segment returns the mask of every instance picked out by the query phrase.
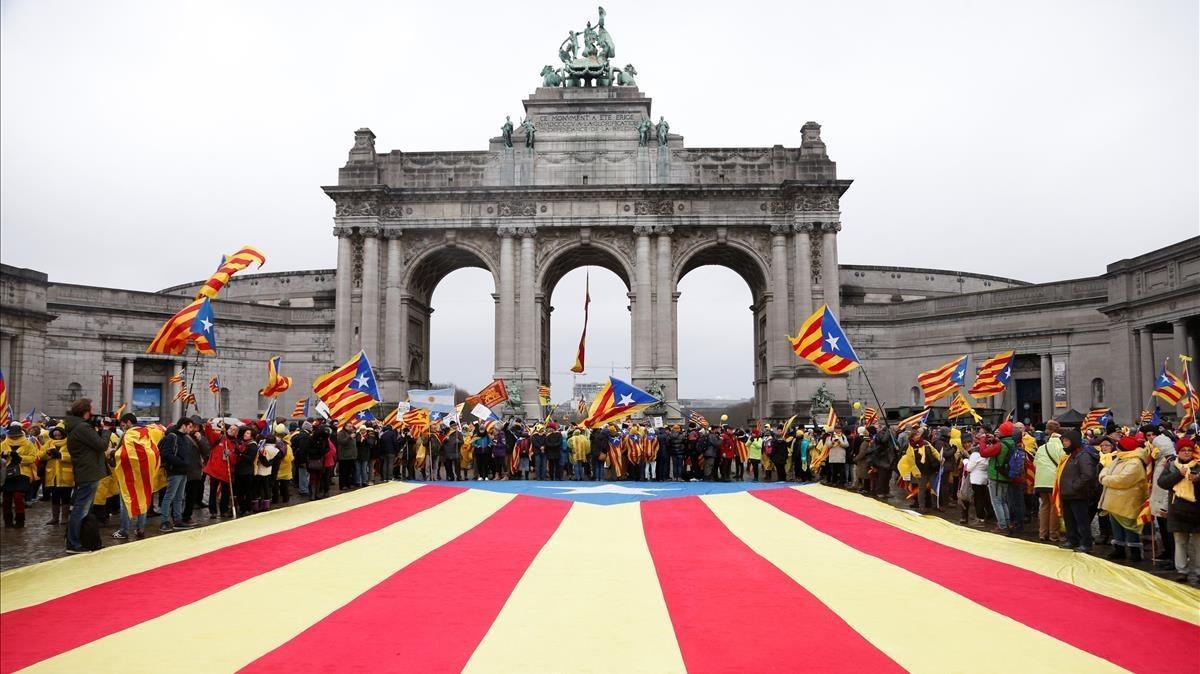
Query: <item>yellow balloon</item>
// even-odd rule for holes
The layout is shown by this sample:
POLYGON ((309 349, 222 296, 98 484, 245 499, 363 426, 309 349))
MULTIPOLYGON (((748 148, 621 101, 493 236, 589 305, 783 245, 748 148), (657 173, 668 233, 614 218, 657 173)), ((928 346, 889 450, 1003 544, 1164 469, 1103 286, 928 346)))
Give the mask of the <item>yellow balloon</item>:
POLYGON ((854 410, 860 410, 862 407, 862 403, 857 401, 855 403, 854 401, 853 406, 852 406, 854 410))
POLYGON ((724 422, 728 420, 728 415, 726 414, 722 414, 720 418, 721 421, 724 422))

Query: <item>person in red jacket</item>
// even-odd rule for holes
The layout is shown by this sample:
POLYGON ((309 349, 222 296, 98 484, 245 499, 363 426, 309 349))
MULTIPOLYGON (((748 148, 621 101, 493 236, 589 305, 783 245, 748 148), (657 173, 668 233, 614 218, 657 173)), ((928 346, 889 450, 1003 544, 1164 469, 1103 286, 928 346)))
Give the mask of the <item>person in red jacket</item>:
POLYGON ((737 440, 735 434, 729 426, 725 425, 721 434, 720 465, 720 481, 725 482, 730 482, 732 461, 737 452, 737 440))
POLYGON ((209 519, 224 518, 230 517, 230 498, 232 467, 237 455, 237 427, 222 425, 216 428, 207 423, 204 428, 211 447, 209 458, 203 470, 209 481, 209 496, 208 501, 209 519))

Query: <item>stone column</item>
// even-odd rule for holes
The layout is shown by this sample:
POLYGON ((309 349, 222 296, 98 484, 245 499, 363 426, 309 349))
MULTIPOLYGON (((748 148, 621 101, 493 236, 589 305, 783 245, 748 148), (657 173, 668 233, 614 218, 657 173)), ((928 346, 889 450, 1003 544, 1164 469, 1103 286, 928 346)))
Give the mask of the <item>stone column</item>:
POLYGON ((768 406, 766 410, 766 417, 776 417, 783 413, 783 403, 790 403, 794 397, 791 390, 792 355, 784 336, 792 329, 789 325, 789 306, 787 248, 787 236, 791 231, 790 225, 772 225, 771 230, 771 265, 770 300, 767 309, 767 334, 761 337, 765 338, 768 362, 768 406))
MULTIPOLYGON (((1192 356, 1188 350, 1189 345, 1187 333, 1186 322, 1183 318, 1172 321, 1173 351, 1169 356, 1173 363, 1179 365, 1178 355, 1192 356)), ((1198 383, 1193 380, 1193 387, 1198 383)), ((1182 371, 1184 367, 1178 367, 1182 371)))
POLYGON ((1052 358, 1050 354, 1042 354, 1040 357, 1040 378, 1042 405, 1042 420, 1044 421, 1053 417, 1053 377, 1052 358))
MULTIPOLYGON (((1139 329, 1134 329, 1138 336, 1140 371, 1137 386, 1131 387, 1138 392, 1138 398, 1135 405, 1142 405, 1149 397, 1153 389, 1157 372, 1153 350, 1153 334, 1149 325, 1139 329)), ((1140 408, 1130 411, 1135 414, 1139 412, 1140 408)))
POLYGON ((403 361, 400 329, 401 323, 401 302, 403 269, 402 230, 396 229, 386 229, 383 233, 387 242, 386 253, 386 273, 384 301, 383 352, 383 377, 386 391, 380 393, 392 399, 400 400, 403 387, 403 377, 402 367, 403 361))
POLYGON ((813 313, 812 298, 811 232, 814 226, 810 223, 799 223, 794 226, 795 265, 794 276, 794 312, 797 325, 813 313))
POLYGON ((633 359, 632 378, 637 379, 648 379, 653 376, 651 355, 654 333, 652 316, 650 242, 651 226, 634 226, 634 232, 637 236, 635 252, 635 284, 634 291, 635 299, 632 326, 633 347, 632 351, 633 359))
POLYGON ((134 358, 128 357, 122 359, 121 394, 121 402, 127 406, 127 411, 133 413, 133 399, 134 358))
POLYGON ((515 266, 513 240, 516 230, 510 227, 502 227, 497 230, 500 238, 500 260, 498 296, 499 294, 498 313, 496 322, 497 332, 499 336, 496 354, 496 367, 498 376, 510 376, 516 365, 516 336, 514 332, 514 326, 516 310, 515 283, 515 266))
POLYGON ((335 293, 335 362, 339 365, 349 358, 352 340, 353 246, 351 239, 351 231, 347 228, 334 228, 334 234, 338 239, 338 250, 335 293))
POLYGON ((379 335, 380 295, 379 278, 379 250, 378 245, 379 227, 364 227, 359 229, 363 237, 362 294, 362 322, 360 336, 360 342, 369 360, 380 362, 379 335))
POLYGON ((538 407, 537 401, 538 373, 537 332, 540 328, 537 313, 537 304, 535 289, 535 241, 536 227, 521 227, 517 233, 521 236, 520 259, 520 281, 519 318, 517 329, 519 340, 521 380, 523 384, 521 393, 527 414, 536 414, 538 407))
POLYGON ((657 378, 661 380, 673 378, 672 370, 674 361, 673 355, 674 345, 671 338, 672 331, 668 329, 671 324, 672 308, 672 245, 671 236, 674 228, 668 226, 655 227, 657 234, 657 259, 655 267, 656 282, 655 301, 656 351, 654 355, 654 367, 657 378))
POLYGON ((837 260, 836 237, 841 228, 841 224, 837 222, 825 222, 822 227, 822 280, 826 305, 840 318, 840 302, 839 273, 837 260))

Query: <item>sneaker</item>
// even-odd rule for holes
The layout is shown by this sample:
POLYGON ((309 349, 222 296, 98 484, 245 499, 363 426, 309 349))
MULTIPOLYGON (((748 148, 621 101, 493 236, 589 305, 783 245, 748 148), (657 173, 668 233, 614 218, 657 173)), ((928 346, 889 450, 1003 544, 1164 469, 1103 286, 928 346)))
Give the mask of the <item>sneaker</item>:
POLYGON ((163 533, 169 533, 174 531, 174 529, 170 523, 166 523, 161 526, 160 531, 163 533))
POLYGON ((76 549, 67 547, 64 552, 67 554, 85 554, 90 551, 82 549, 76 549))
POLYGON ((141 540, 145 538, 145 530, 137 530, 135 534, 135 538, 139 540, 141 540))
POLYGON ((194 528, 198 525, 191 520, 184 520, 182 521, 174 522, 173 527, 177 529, 187 529, 194 528))
POLYGON ((213 512, 209 512, 208 514, 208 518, 209 520, 218 519, 219 515, 218 514, 213 512))
POLYGON ((128 535, 124 532, 120 531, 116 531, 110 536, 114 539, 121 540, 128 540, 128 535))

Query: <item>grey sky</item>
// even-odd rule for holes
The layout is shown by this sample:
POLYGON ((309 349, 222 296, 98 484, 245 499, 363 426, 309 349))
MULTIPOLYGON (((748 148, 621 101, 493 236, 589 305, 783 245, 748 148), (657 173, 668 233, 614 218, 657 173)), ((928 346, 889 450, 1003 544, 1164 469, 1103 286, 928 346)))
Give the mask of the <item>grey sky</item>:
MULTIPOLYGON (((640 85, 689 146, 796 146, 803 122, 817 119, 840 175, 856 181, 843 201, 842 262, 956 268, 1039 281, 1098 274, 1109 261, 1169 244, 1200 231, 1198 11, 1196 2, 880 2, 847 2, 609 3, 607 22, 623 61, 637 65, 640 85)), ((0 4, 0 260, 45 271, 58 281, 150 290, 205 276, 221 253, 247 242, 268 252, 267 272, 333 266, 332 205, 318 187, 333 183, 358 126, 372 127, 382 150, 478 150, 536 86, 541 65, 553 62, 564 31, 595 15, 593 3, 250 2, 63 2, 32 0, 0 4)), ((749 395, 751 376, 749 294, 733 274, 702 269, 685 279, 680 309, 681 389, 684 395, 749 395), (716 308, 722 319, 708 323, 697 311, 716 308)), ((473 386, 491 371, 491 301, 469 272, 459 272, 437 294, 461 304, 435 315, 434 377, 473 386), (478 342, 480 363, 451 358, 478 342), (455 316, 486 317, 457 325, 455 316)), ((628 321, 621 284, 607 271, 594 271, 591 351, 597 362, 628 363, 628 321)), ((576 271, 554 291, 553 371, 567 370, 578 335, 583 273, 576 271)))

